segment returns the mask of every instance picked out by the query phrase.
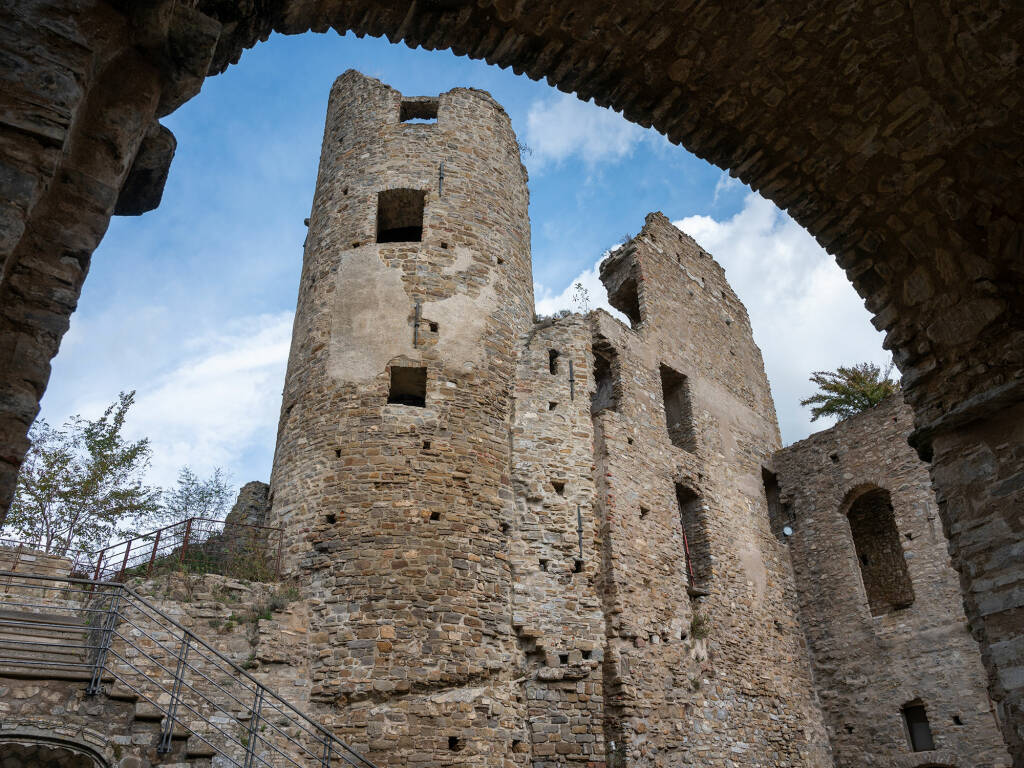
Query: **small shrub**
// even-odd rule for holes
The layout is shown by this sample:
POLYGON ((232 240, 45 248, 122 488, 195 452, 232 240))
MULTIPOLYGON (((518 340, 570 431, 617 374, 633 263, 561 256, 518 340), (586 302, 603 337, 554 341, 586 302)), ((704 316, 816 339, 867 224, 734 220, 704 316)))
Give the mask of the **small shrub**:
POLYGON ((698 613, 694 613, 690 625, 690 634, 694 639, 699 640, 707 638, 710 632, 710 625, 707 618, 702 614, 698 613))

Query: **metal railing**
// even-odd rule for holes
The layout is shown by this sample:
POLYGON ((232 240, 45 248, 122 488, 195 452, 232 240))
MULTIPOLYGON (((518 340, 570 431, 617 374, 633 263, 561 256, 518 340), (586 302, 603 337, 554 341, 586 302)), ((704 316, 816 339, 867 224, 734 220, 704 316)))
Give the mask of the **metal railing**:
POLYGON ((213 572, 245 579, 264 581, 280 578, 284 528, 235 523, 203 518, 190 518, 180 522, 116 543, 88 555, 88 560, 95 566, 91 572, 94 581, 121 581, 130 576, 149 576, 164 569, 175 570, 180 568, 199 573, 213 572))
POLYGON ((71 576, 91 577, 96 581, 121 581, 132 576, 147 577, 163 572, 182 569, 195 573, 217 573, 238 578, 261 581, 278 580, 281 574, 284 528, 237 523, 196 517, 141 534, 92 552, 72 551, 62 556, 46 553, 43 543, 0 538, 0 570, 8 559, 14 560, 10 570, 17 570, 23 555, 40 556, 68 561, 67 570, 71 576))
MULTIPOLYGON (((113 681, 156 708, 161 715, 160 753, 171 752, 177 724, 237 768, 336 768, 342 766, 375 768, 374 764, 268 688, 235 663, 122 583, 0 571, 0 577, 14 588, 1 602, 0 629, 6 638, 0 650, 0 667, 76 671, 89 681, 87 694, 101 693, 105 684, 113 681), (82 631, 81 656, 76 660, 53 660, 54 631, 82 631)), ((61 644, 62 653, 67 657, 69 645, 61 644)))

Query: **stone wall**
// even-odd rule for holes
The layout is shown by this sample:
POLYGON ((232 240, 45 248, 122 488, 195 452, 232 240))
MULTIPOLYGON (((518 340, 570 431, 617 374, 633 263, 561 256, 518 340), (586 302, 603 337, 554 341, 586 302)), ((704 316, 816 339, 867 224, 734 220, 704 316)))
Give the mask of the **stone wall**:
POLYGON ((969 633, 927 469, 905 441, 912 427, 911 411, 897 394, 874 408, 780 451, 774 458, 782 491, 777 515, 794 530, 791 537, 780 536, 789 547, 798 586, 802 621, 807 635, 818 692, 825 711, 837 767, 947 765, 993 768, 1011 764, 999 730, 996 708, 988 697, 978 645, 969 633), (913 753, 901 709, 911 701, 924 705, 935 749, 913 753), (872 517, 866 529, 854 519, 864 511, 872 517), (870 546, 885 537, 887 546, 870 546))
MULTIPOLYGON (((746 312, 710 256, 660 214, 651 214, 640 234, 605 261, 601 273, 615 305, 636 318, 631 329, 599 310, 591 318, 595 358, 610 360, 612 398, 596 396, 593 406, 596 507, 603 551, 601 590, 608 646, 604 659, 605 723, 610 765, 678 765, 831 766, 828 747, 811 683, 796 613, 795 592, 784 550, 770 533, 761 471, 779 445, 774 409, 759 352, 753 342, 746 312), (680 406, 666 414, 665 397, 680 406)), ((592 382, 587 391, 597 393, 602 386, 592 382)), ((583 373, 593 382, 592 366, 583 373)))
POLYGON ((538 322, 521 340, 511 437, 514 502, 507 522, 508 560, 513 579, 512 622, 518 645, 522 695, 525 699, 527 728, 517 749, 525 753, 518 762, 537 768, 580 764, 601 765, 605 763, 603 665, 605 649, 605 625, 600 590, 603 561, 599 526, 595 512, 593 430, 590 414, 590 328, 585 318, 573 314, 566 318, 538 322))

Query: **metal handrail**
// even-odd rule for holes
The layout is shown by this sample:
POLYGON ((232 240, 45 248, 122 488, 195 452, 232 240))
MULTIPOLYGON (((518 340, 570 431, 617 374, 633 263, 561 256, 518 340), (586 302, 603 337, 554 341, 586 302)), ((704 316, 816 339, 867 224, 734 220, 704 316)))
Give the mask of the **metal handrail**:
MULTIPOLYGON (((15 556, 12 571, 17 570, 22 554, 33 553, 70 560, 69 574, 91 574, 94 581, 121 581, 129 572, 151 576, 155 568, 171 561, 184 566, 191 557, 210 558, 232 554, 232 546, 242 541, 255 548, 246 555, 259 554, 266 559, 265 574, 276 579, 280 577, 282 563, 284 528, 199 517, 193 517, 113 543, 94 551, 73 550, 61 555, 50 554, 40 539, 29 542, 0 538, 0 551, 9 550, 15 556), (218 553, 209 551, 211 542, 215 542, 224 550, 218 553), (230 531, 233 539, 216 542, 217 537, 224 537, 230 531)), ((237 557, 238 553, 233 552, 239 562, 249 562, 250 557, 237 557)))
MULTIPOLYGON (((31 601, 31 596, 16 601, 3 601, 0 605, 70 611, 88 618, 78 625, 0 617, 0 625, 81 629, 92 632, 88 641, 74 647, 90 652, 91 662, 45 662, 47 666, 92 669, 93 679, 89 693, 99 693, 102 679, 114 679, 153 705, 163 714, 164 730, 161 746, 169 750, 172 730, 177 723, 240 768, 281 765, 278 757, 299 768, 317 764, 324 768, 343 764, 360 768, 376 768, 373 763, 265 685, 218 650, 123 583, 0 571, 0 576, 19 590, 43 590, 41 601, 47 599, 45 592, 55 590, 54 583, 67 584, 60 594, 88 597, 65 605, 31 601), (208 710, 228 714, 237 708, 249 721, 247 737, 241 739, 210 720, 208 710), (178 707, 217 733, 197 731, 183 721, 178 707), (133 632, 152 643, 152 647, 133 639, 133 632), (246 754, 242 763, 228 752, 246 754), (168 645, 167 638, 154 636, 168 634, 174 639, 168 645), (171 701, 160 705, 162 693, 171 701), (165 663, 152 654, 170 657, 165 663), (131 628, 119 632, 119 624, 131 628), (143 683, 127 678, 142 677, 143 683), (264 753, 257 753, 257 741, 264 753), (150 696, 145 688, 156 689, 150 696), (237 685, 241 690, 228 690, 237 685)), ((0 659, 0 664, 11 666, 33 666, 32 659, 0 659)), ((11 640, 15 644, 45 648, 48 644, 11 640)))

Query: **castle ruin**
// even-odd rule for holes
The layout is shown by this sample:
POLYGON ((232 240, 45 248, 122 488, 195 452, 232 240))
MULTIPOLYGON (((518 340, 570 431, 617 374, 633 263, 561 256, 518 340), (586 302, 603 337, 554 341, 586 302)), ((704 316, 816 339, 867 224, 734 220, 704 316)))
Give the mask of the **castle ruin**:
MULTIPOLYGON (((287 529, 286 561, 310 600, 310 630, 322 651, 310 659, 311 701, 327 706, 337 727, 389 765, 437 764, 819 766, 873 764, 914 746, 894 730, 903 706, 865 688, 846 715, 835 712, 834 691, 857 684, 815 655, 831 609, 812 600, 814 558, 801 527, 796 550, 778 529, 779 486, 774 461, 780 442, 773 401, 747 315, 713 258, 660 214, 650 214, 641 233, 610 254, 600 270, 612 304, 628 318, 629 326, 602 311, 538 321, 533 314, 526 176, 506 113, 484 92, 459 88, 434 98, 411 99, 351 70, 332 89, 317 185, 309 227, 272 479, 270 521, 287 529), (861 758, 843 757, 851 722, 861 758), (862 722, 873 715, 885 728, 862 722)), ((955 682, 971 700, 972 738, 934 724, 931 731, 953 765, 1008 765, 995 724, 974 718, 988 700, 975 644, 966 634, 940 532, 925 557, 945 586, 934 595, 939 647, 967 665, 955 682)), ((890 635, 905 638, 928 629, 901 623, 909 603, 895 605, 890 635)), ((872 664, 865 644, 847 651, 846 664, 872 664)), ((860 615, 856 630, 875 637, 860 615)), ((932 686, 929 697, 953 694, 932 686)))
MULTIPOLYGON (((48 760, 61 736, 79 751, 52 764, 128 768, 245 765, 531 768, 673 766, 781 768, 1008 768, 999 708, 989 699, 978 645, 969 633, 927 471, 907 444, 909 411, 897 398, 781 451, 774 405, 747 313, 712 256, 658 212, 600 265, 610 302, 629 322, 599 311, 548 318, 534 317, 526 175, 507 114, 485 92, 458 88, 434 98, 409 98, 375 80, 349 70, 333 84, 304 259, 270 487, 248 484, 229 522, 283 528, 283 567, 297 594, 286 600, 230 579, 138 584, 138 592, 212 640, 200 654, 223 655, 217 685, 247 669, 284 698, 255 687, 255 702, 216 695, 192 708, 193 716, 243 729, 231 751, 183 734, 163 708, 178 700, 123 688, 119 671, 156 653, 165 635, 145 636, 138 646, 110 637, 111 683, 97 665, 88 689, 108 694, 97 704, 77 677, 30 683, 1 663, 0 765, 20 768, 48 760), (267 732, 262 707, 284 713, 292 703, 365 756, 341 762, 319 726, 267 732)), ((96 603, 72 599, 46 586, 65 611, 96 603)), ((177 681, 193 640, 183 629, 177 681)), ((2 570, 12 576, 24 554, 19 550, 2 570)), ((61 638, 90 630, 64 623, 61 638)))

